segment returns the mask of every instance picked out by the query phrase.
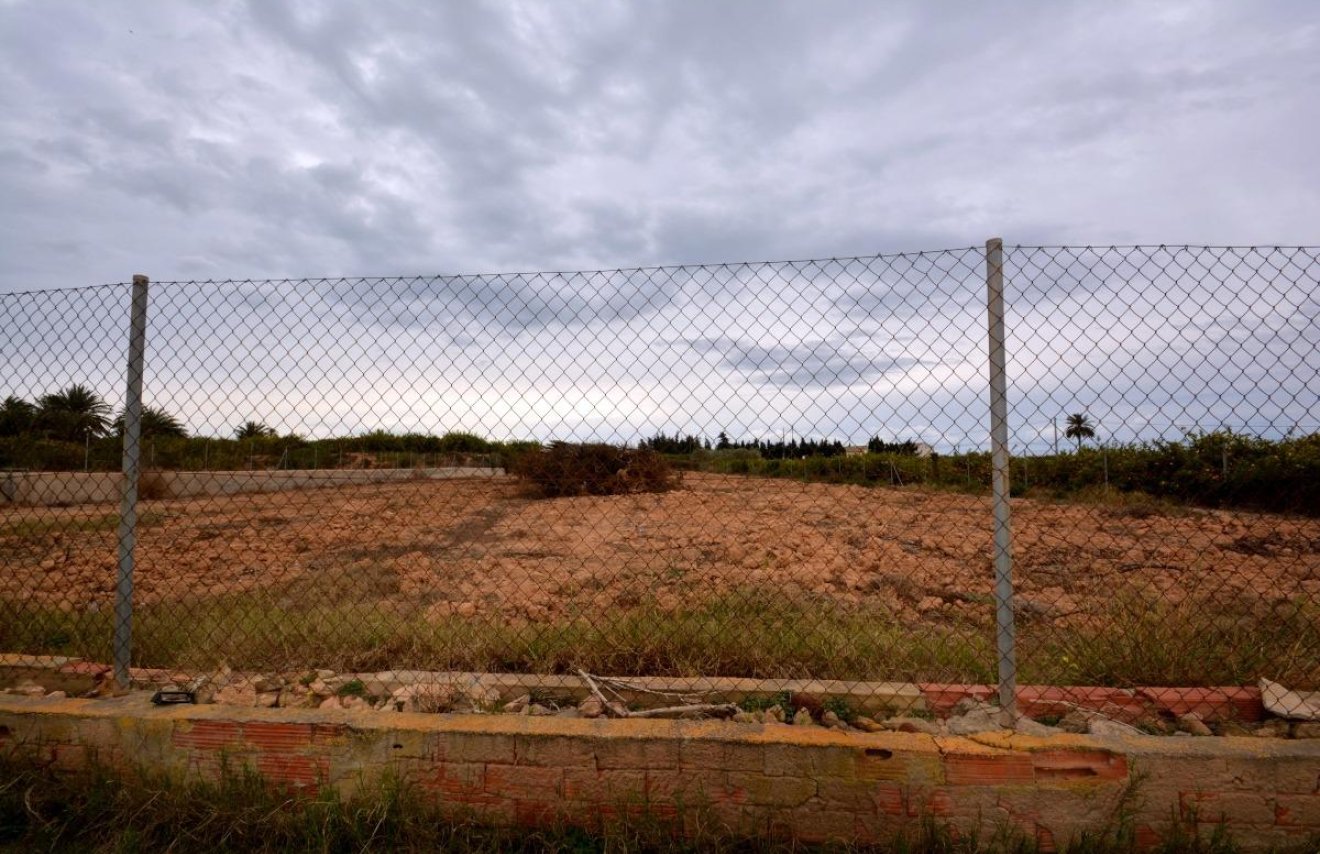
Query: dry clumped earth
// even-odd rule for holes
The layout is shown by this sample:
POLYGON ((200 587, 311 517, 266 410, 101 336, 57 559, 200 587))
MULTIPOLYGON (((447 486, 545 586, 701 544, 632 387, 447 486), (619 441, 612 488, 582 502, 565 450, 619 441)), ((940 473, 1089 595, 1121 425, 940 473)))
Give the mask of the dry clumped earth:
MULTIPOLYGON (((380 608, 422 612, 437 619, 455 615, 541 622, 646 603, 669 610, 748 590, 825 600, 841 607, 881 605, 907 623, 987 616, 992 588, 990 506, 986 498, 916 489, 887 489, 689 473, 678 491, 630 496, 533 499, 511 478, 416 482, 144 503, 134 597, 147 604, 253 592, 310 602, 335 598, 380 608)), ((1147 505, 1070 504, 1014 499, 1015 570, 1024 616, 1052 621, 1085 622, 1131 590, 1177 603, 1190 599, 1268 610, 1302 599, 1320 603, 1320 520, 1147 505)), ((96 610, 113 602, 115 546, 112 505, 65 508, 7 508, 0 512, 0 558, 9 570, 0 581, 0 598, 20 604, 96 610)))

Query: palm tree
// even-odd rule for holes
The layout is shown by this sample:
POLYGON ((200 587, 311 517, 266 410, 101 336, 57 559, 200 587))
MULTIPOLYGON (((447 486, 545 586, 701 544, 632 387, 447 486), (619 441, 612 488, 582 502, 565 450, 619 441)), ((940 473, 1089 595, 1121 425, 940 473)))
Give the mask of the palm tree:
POLYGON ((34 425, 37 411, 32 403, 12 395, 0 402, 0 436, 17 436, 26 433, 32 429, 34 425))
POLYGON ((1069 438, 1075 438, 1080 452, 1083 438, 1094 438, 1096 434, 1094 426, 1087 415, 1083 413, 1074 413, 1067 417, 1065 436, 1069 438))
POLYGON ((109 429, 111 408, 95 392, 80 384, 74 384, 66 389, 41 396, 38 401, 36 419, 38 427, 50 437, 70 441, 81 441, 106 435, 109 429))
MULTIPOLYGON (((186 438, 188 434, 182 422, 175 416, 162 408, 144 406, 141 411, 140 422, 140 433, 142 438, 157 437, 171 437, 186 438)), ((116 418, 113 425, 113 431, 122 434, 124 427, 124 413, 121 412, 116 418)))
POLYGON ((238 440, 271 437, 277 436, 276 430, 263 423, 252 421, 248 421, 236 428, 235 435, 238 440))

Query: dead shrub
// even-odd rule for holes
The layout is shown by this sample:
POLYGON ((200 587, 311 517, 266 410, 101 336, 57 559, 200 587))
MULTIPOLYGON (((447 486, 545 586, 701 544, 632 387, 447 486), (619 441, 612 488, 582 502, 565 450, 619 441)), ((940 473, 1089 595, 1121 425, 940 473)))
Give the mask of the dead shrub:
POLYGON ((158 472, 144 472, 139 476, 138 491, 138 497, 142 500, 159 500, 171 498, 171 490, 164 476, 158 472))
POLYGON ((511 472, 531 484, 540 495, 547 498, 592 495, 618 495, 667 491, 678 486, 680 478, 663 456, 647 449, 629 449, 603 444, 576 444, 556 442, 550 448, 521 454, 510 462, 511 472))

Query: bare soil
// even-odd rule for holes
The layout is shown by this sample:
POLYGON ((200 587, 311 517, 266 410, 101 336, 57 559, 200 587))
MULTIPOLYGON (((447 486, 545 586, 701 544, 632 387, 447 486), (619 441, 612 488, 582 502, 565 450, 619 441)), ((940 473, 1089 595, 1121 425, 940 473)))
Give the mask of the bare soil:
MULTIPOLYGON (((533 499, 513 480, 422 481, 297 492, 146 502, 135 576, 135 598, 142 603, 179 601, 260 591, 286 603, 330 596, 444 617, 453 614, 540 621, 647 603, 666 610, 749 588, 833 600, 841 607, 880 602, 908 621, 986 614, 992 588, 990 506, 987 498, 906 488, 886 489, 688 473, 679 491, 631 496, 533 499)), ((1127 591, 1264 609, 1301 599, 1320 603, 1320 520, 1137 504, 1083 504, 1014 499, 1015 569, 1023 617, 1058 621, 1084 619, 1127 591)), ((7 508, 0 512, 0 599, 83 611, 110 608, 115 584, 114 506, 7 508)))

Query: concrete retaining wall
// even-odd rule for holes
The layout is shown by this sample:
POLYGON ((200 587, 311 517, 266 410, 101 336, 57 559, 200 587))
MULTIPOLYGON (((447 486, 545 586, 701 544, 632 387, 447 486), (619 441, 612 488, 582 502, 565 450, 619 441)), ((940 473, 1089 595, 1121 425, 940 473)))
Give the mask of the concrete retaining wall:
POLYGON ((347 794, 387 772, 401 774, 445 804, 497 821, 533 824, 561 820, 592 823, 630 809, 687 822, 718 823, 733 833, 790 835, 803 840, 884 841, 906 824, 930 815, 964 831, 1012 828, 1051 851, 1084 831, 1102 831, 1128 820, 1145 848, 1179 828, 1208 832, 1221 822, 1245 850, 1306 844, 1320 833, 1320 742, 1254 738, 1056 737, 1041 739, 1001 732, 966 738, 897 733, 848 733, 820 728, 691 721, 575 719, 502 715, 428 715, 380 712, 246 709, 220 706, 151 707, 145 694, 87 701, 0 695, 0 752, 34 753, 57 769, 83 768, 92 756, 111 765, 145 764, 181 777, 218 775, 223 760, 230 768, 246 764, 276 782, 308 789, 330 785, 347 794))
MULTIPOLYGON (((289 470, 281 471, 155 471, 142 473, 141 489, 144 497, 179 498, 308 489, 417 480, 503 476, 504 470, 497 468, 450 467, 446 468, 289 470)), ((7 472, 0 475, 0 501, 18 505, 49 506, 117 502, 120 497, 122 474, 114 472, 7 472)))

